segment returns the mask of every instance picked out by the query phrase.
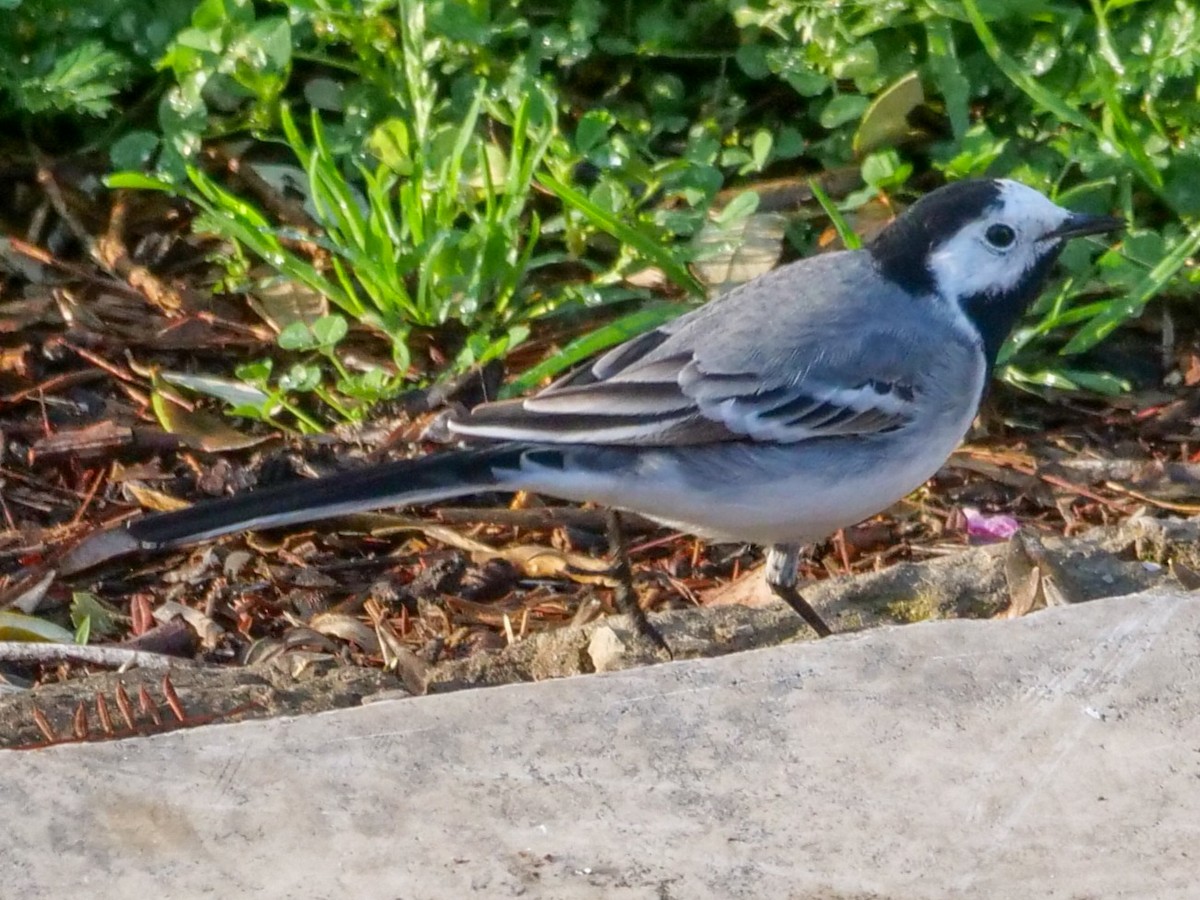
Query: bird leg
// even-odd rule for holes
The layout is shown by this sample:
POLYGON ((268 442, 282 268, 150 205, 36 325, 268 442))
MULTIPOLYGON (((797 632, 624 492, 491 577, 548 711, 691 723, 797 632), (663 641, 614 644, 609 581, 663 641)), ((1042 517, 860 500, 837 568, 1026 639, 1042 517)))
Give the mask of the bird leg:
POLYGON ((619 512, 609 509, 607 517, 607 535, 611 560, 610 573, 615 580, 614 601, 619 611, 628 617, 636 634, 659 650, 664 651, 668 657, 672 656, 670 649, 659 630, 649 621, 645 612, 639 604, 633 582, 631 567, 619 512))
POLYGON ((798 576, 799 546, 792 544, 776 544, 769 549, 766 562, 766 580, 769 587, 774 594, 782 599, 821 637, 827 637, 833 633, 821 617, 802 596, 796 587, 798 576))

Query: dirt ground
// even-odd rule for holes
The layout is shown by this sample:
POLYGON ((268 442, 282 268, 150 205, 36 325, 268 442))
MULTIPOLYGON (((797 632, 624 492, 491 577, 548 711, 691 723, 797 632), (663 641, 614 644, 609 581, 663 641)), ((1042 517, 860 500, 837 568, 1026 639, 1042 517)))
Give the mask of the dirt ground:
MULTIPOLYGON (((603 512, 530 497, 482 496, 454 508, 381 513, 280 532, 244 535, 191 549, 117 560, 67 574, 62 556, 82 541, 132 516, 253 487, 432 450, 417 437, 445 402, 471 402, 502 374, 494 368, 432 391, 416 390, 380 408, 370 424, 303 439, 223 415, 216 404, 168 387, 163 374, 229 373, 235 362, 279 355, 274 332, 247 297, 212 293, 211 248, 191 236, 177 214, 149 199, 130 209, 120 195, 112 208, 30 241, 9 240, 0 310, 0 637, 9 650, 0 659, 0 745, 13 746, 110 737, 235 718, 352 704, 383 690, 421 691, 579 673, 637 662, 637 647, 605 618, 613 611, 603 512), (55 654, 29 639, 79 632, 87 629, 87 652, 55 654), (136 659, 141 669, 106 675, 136 659)), ((1167 551, 1148 551, 1129 525, 1200 513, 1200 341, 1186 311, 1165 310, 1112 338, 1089 363, 1129 378, 1135 391, 1115 400, 1060 393, 1042 398, 999 384, 987 402, 969 442, 927 486, 896 507, 813 548, 801 567, 810 595, 838 631, 945 616, 1016 615, 1041 604, 1112 595, 1165 577, 1187 582, 1194 567, 1174 539, 1167 551), (1110 580, 1080 589, 1071 547, 1098 526, 1110 580), (1021 540, 997 544, 1020 527, 1021 540)), ((676 656, 718 653, 807 636, 802 624, 764 599, 752 575, 762 555, 751 547, 711 546, 632 518, 627 523, 640 603, 660 621, 676 656)), ((546 332, 508 362, 515 371, 556 350, 570 335, 546 332)), ((432 334, 412 376, 419 379, 441 358, 432 334)))

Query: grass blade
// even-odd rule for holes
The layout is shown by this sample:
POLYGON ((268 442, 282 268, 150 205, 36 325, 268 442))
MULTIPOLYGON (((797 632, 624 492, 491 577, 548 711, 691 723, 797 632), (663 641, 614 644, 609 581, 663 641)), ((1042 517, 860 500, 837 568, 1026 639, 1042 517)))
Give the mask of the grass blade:
POLYGON ((816 179, 809 179, 809 186, 814 196, 830 220, 841 241, 847 249, 853 250, 862 249, 862 240, 851 227, 845 218, 820 185, 816 179))
POLYGON ((548 174, 544 173, 538 176, 538 182, 555 194, 566 205, 576 209, 598 228, 637 250, 644 258, 658 267, 673 281, 695 296, 703 297, 706 291, 699 282, 668 248, 659 243, 656 237, 633 227, 596 204, 581 192, 548 174))
MULTIPOLYGON (((1068 102, 1040 84, 1031 73, 1004 51, 980 10, 975 0, 962 0, 965 12, 984 50, 1000 71, 1038 106, 1051 113, 1063 122, 1090 133, 1099 141, 1107 142, 1108 138, 1089 118, 1071 106, 1068 102)), ((1133 168, 1147 185, 1158 195, 1162 196, 1162 178, 1160 173, 1154 168, 1140 143, 1136 141, 1132 144, 1122 144, 1121 149, 1133 168)))
POLYGON ((1078 354, 1092 348, 1123 323, 1140 315, 1146 304, 1168 284, 1193 255, 1200 251, 1200 226, 1197 226, 1151 269, 1124 299, 1116 299, 1106 305, 1103 311, 1094 317, 1076 333, 1061 351, 1063 355, 1078 354))
POLYGON ((570 343, 559 353, 526 371, 501 389, 501 397, 506 398, 520 395, 538 386, 545 380, 600 352, 645 332, 677 317, 692 308, 688 305, 663 303, 654 305, 622 317, 570 343))

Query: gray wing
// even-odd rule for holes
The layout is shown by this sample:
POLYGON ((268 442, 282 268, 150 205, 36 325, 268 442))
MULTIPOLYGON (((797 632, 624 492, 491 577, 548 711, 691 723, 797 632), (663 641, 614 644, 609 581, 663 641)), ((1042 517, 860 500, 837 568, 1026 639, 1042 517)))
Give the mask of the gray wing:
POLYGON ((525 399, 483 405, 449 425, 458 434, 498 439, 615 445, 672 446, 739 440, 792 443, 823 437, 886 433, 911 425, 928 375, 913 350, 921 342, 918 332, 907 324, 920 312, 902 307, 913 302, 905 293, 881 297, 866 254, 840 252, 788 265, 668 324, 625 343, 599 357, 595 362, 525 399))

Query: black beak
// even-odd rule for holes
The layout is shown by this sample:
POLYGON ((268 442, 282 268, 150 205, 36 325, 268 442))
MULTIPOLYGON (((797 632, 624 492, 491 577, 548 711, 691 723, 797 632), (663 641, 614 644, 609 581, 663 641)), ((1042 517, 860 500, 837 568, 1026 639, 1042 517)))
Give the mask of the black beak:
POLYGON ((1073 213, 1062 225, 1044 235, 1042 240, 1064 240, 1082 236, 1109 233, 1123 229, 1127 223, 1121 218, 1109 216, 1098 216, 1080 213, 1073 213))

